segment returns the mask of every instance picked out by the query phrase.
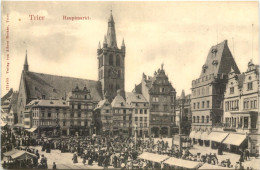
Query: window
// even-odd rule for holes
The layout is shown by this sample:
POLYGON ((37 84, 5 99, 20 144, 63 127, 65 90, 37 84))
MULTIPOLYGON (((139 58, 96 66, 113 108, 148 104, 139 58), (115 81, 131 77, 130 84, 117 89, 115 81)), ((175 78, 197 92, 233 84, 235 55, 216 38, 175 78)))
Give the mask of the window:
POLYGON ((195 116, 193 116, 193 123, 195 123, 195 116))
POLYGON ((138 121, 138 117, 135 117, 135 121, 138 121))
POLYGON ((231 87, 230 90, 230 94, 234 94, 234 87, 231 87))
POLYGON ((197 116, 197 123, 199 123, 199 116, 197 116))
POLYGON ((164 105, 164 111, 168 111, 168 106, 166 105, 164 105))
POLYGON ((48 117, 51 117, 51 113, 48 113, 48 117))
POLYGON ((74 109, 74 104, 71 105, 72 109, 74 109))
POLYGON ((247 90, 252 90, 253 89, 253 85, 252 82, 248 82, 250 83, 247 83, 247 90))
POLYGON ((42 117, 44 117, 44 113, 42 113, 42 117))
POLYGON ((78 113, 78 118, 82 117, 81 116, 81 113, 78 113))
POLYGON ((78 109, 81 109, 81 104, 78 104, 78 109))
POLYGON ((45 99, 45 95, 42 95, 42 99, 44 100, 45 99))
POLYGON ((145 108, 144 113, 145 114, 147 114, 147 110, 145 108))
POLYGON ((206 123, 209 123, 209 116, 206 116, 206 123))
POLYGON ((143 114, 143 109, 140 109, 140 114, 143 114))
POLYGON ((200 102, 197 102, 197 109, 201 108, 200 107, 200 102))
POLYGON ((196 107, 196 103, 193 103, 193 109, 197 108, 196 107))
POLYGON ((205 102, 203 100, 202 104, 202 108, 204 108, 205 102))
POLYGON ((140 121, 143 121, 143 117, 140 117, 140 121))
POLYGON ((144 121, 147 121, 147 117, 144 117, 144 121))
POLYGON ((204 123, 204 118, 206 117, 202 116, 202 123, 204 123))
POLYGON ((74 117, 73 113, 69 114, 72 116, 69 117, 73 118, 74 117))
POLYGON ((140 127, 143 127, 143 123, 140 123, 140 127))
POLYGON ((135 109, 135 114, 138 114, 138 109, 135 109))
POLYGON ((248 128, 248 117, 244 117, 244 128, 248 128))
POLYGON ((106 113, 109 113, 109 110, 106 110, 106 113))
POLYGON ((147 127, 147 123, 144 123, 144 127, 147 127))
POLYGON ((126 109, 124 109, 123 111, 124 115, 126 113, 126 109))
POLYGON ((120 56, 118 54, 116 57, 116 66, 120 66, 120 56))
POLYGON ((118 70, 118 78, 122 77, 121 76, 121 70, 118 70))
POLYGON ((109 65, 113 65, 113 55, 111 53, 109 56, 109 65))
POLYGON ((63 126, 66 126, 66 121, 63 121, 63 126))
POLYGON ((207 101, 207 108, 209 108, 210 102, 211 101, 207 101))
POLYGON ((126 120, 126 116, 123 116, 123 120, 125 121, 126 120))

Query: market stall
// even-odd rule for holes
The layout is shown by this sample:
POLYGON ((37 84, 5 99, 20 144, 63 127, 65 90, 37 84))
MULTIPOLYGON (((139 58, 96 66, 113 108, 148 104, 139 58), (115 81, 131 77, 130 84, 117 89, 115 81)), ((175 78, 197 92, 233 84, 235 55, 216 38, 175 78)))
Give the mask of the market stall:
POLYGON ((170 157, 170 158, 163 162, 163 163, 169 165, 170 167, 168 168, 174 167, 172 168, 183 169, 197 169, 203 164, 200 162, 191 161, 187 160, 179 159, 174 157, 170 157))

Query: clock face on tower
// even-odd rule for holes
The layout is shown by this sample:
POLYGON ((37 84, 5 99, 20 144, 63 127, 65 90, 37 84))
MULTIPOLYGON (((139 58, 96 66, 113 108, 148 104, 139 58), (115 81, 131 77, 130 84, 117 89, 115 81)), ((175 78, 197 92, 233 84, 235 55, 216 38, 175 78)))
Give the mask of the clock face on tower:
POLYGON ((111 68, 111 70, 110 74, 112 78, 117 78, 118 76, 118 70, 115 68, 111 68))

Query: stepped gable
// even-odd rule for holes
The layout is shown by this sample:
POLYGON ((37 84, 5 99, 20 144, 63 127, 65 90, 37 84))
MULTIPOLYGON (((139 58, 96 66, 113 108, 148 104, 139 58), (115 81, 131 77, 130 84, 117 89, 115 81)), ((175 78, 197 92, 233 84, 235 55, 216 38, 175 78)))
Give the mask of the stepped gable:
POLYGON ((98 102, 98 101, 102 100, 101 83, 98 81, 68 77, 59 76, 40 73, 31 72, 27 71, 28 72, 23 72, 23 78, 25 83, 27 96, 30 99, 35 99, 42 98, 42 95, 45 95, 45 99, 65 99, 69 92, 70 92, 77 86, 81 89, 82 89, 86 86, 89 91, 90 89, 90 93, 94 101, 98 102))

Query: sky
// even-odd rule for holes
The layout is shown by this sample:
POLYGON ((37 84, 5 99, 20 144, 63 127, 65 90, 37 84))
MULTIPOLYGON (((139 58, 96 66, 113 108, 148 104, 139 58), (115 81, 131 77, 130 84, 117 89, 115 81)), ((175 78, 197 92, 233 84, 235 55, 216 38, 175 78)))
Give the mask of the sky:
POLYGON ((241 72, 246 72, 247 64, 251 58, 255 64, 259 64, 259 33, 258 2, 60 2, 53 2, 2 2, 1 61, 1 97, 7 92, 7 78, 9 87, 18 90, 26 52, 28 56, 29 70, 35 72, 95 80, 98 80, 98 70, 97 51, 99 40, 102 45, 107 29, 108 19, 112 10, 116 28, 117 43, 120 48, 123 37, 126 47, 125 70, 125 90, 130 91, 141 81, 142 73, 152 76, 154 72, 164 64, 165 71, 177 93, 179 97, 183 88, 187 95, 190 91, 192 80, 199 78, 202 67, 205 62, 210 47, 228 39, 228 45, 241 72), (69 21, 63 20, 63 16, 83 16, 89 16, 91 20, 69 21), (45 16, 45 20, 30 20, 29 15, 45 16), (5 38, 7 34, 7 26, 9 26, 9 52, 6 52, 7 41, 5 38), (7 14, 10 21, 6 24, 7 14), (9 59, 7 62, 7 54, 9 54, 9 59), (6 73, 8 67, 10 72, 6 73))

